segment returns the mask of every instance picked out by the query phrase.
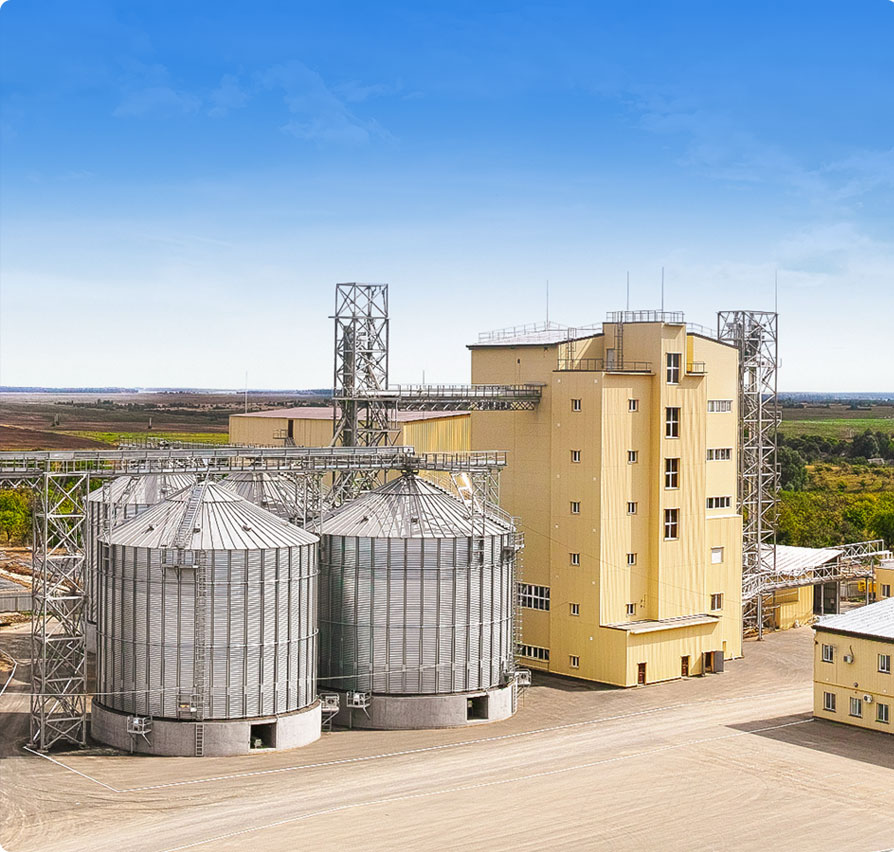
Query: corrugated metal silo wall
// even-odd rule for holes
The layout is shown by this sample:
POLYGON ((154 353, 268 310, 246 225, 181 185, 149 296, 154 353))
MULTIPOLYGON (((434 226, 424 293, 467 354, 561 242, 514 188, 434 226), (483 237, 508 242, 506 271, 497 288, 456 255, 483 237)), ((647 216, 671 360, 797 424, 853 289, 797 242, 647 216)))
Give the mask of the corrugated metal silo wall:
MULTIPOLYGON (((317 622, 317 544, 289 548, 243 551, 210 551, 206 553, 205 632, 206 664, 205 719, 226 719, 286 713, 312 704, 316 696, 317 622)), ((138 715, 177 719, 178 699, 194 695, 196 569, 162 567, 163 551, 102 544, 98 578, 98 630, 97 697, 104 706, 138 715)))
POLYGON ((512 584, 514 552, 510 535, 485 537, 483 559, 469 557, 473 542, 468 538, 376 538, 322 535, 321 544, 320 589, 320 687, 391 694, 428 694, 472 691, 498 685, 513 665, 512 626, 513 607, 512 584))

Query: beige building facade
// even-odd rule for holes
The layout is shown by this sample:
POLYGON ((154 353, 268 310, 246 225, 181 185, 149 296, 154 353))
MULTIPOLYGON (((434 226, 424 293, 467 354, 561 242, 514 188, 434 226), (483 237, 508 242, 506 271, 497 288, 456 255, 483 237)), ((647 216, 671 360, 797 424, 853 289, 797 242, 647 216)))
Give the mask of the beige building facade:
POLYGON ((472 449, 506 448, 510 462, 502 477, 501 500, 504 509, 520 518, 526 542, 522 591, 523 637, 522 662, 535 668, 623 687, 720 670, 724 661, 741 656, 741 518, 737 513, 738 351, 709 337, 688 333, 685 323, 657 321, 606 323, 601 334, 555 342, 509 340, 472 346, 472 383, 542 383, 542 403, 532 412, 472 412, 472 449))
POLYGON ((894 597, 876 603, 823 619, 815 624, 814 671, 814 717, 887 733, 892 731, 891 715, 894 703, 894 681, 892 677, 892 662, 894 658, 894 597))

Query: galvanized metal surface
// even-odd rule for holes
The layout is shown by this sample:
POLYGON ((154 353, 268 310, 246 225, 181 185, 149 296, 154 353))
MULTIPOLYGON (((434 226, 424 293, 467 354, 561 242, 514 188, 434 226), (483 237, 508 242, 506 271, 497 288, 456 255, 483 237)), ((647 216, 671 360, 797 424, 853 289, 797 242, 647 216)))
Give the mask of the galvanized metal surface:
POLYGON ((317 538, 214 484, 207 485, 191 547, 180 551, 164 547, 170 540, 185 509, 189 488, 112 531, 102 543, 98 585, 97 700, 106 707, 128 713, 163 718, 229 719, 290 712, 308 706, 315 700, 317 641, 316 592, 317 570, 317 538))
POLYGON ((261 471, 247 471, 228 475, 221 483, 222 486, 252 503, 291 523, 303 524, 306 514, 307 504, 317 498, 315 491, 310 488, 306 477, 297 478, 281 473, 261 471))
POLYGON ((513 588, 514 532, 500 520, 486 519, 486 536, 473 536, 470 516, 464 504, 433 484, 407 475, 363 497, 324 520, 321 539, 320 616, 321 642, 320 676, 323 687, 391 694, 433 694, 471 691, 499 685, 513 669, 513 614, 516 601, 513 588))

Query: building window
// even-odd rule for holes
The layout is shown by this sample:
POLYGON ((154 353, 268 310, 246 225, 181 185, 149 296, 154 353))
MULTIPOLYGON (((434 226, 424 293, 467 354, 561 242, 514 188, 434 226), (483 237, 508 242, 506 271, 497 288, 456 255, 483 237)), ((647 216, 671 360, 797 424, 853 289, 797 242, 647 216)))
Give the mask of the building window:
POLYGON ((550 587, 521 583, 518 587, 518 606, 536 610, 549 611, 550 607, 550 587))
POLYGON ((832 645, 824 644, 822 646, 822 662, 834 662, 834 649, 832 645))
POLYGON ((573 566, 580 566, 580 552, 571 552, 570 555, 570 564, 573 566))
POLYGON ((579 668, 580 663, 579 656, 573 655, 569 655, 569 663, 571 668, 579 668))
POLYGON ((636 603, 628 603, 626 606, 626 613, 629 617, 629 615, 635 615, 636 611, 636 603))
POLYGON ((727 508, 731 507, 731 496, 723 496, 721 497, 707 497, 707 509, 714 509, 727 508))
POLYGON ((722 593, 716 593, 711 595, 711 610, 718 610, 722 609, 723 601, 723 597, 722 593))
POLYGON ((836 712, 836 697, 835 693, 825 692, 823 694, 823 709, 827 712, 836 712))
POLYGON ((680 458, 665 458, 665 489, 675 489, 679 488, 679 480, 680 458))
POLYGON ((681 359, 681 353, 667 353, 666 358, 666 381, 670 384, 678 384, 680 379, 681 359))
POLYGON ((674 540, 678 539, 679 529, 679 509, 665 509, 664 514, 664 540, 674 540))
POLYGON ((580 514, 580 507, 581 505, 579 501, 570 501, 570 512, 573 514, 580 514))
POLYGON ((711 547, 711 564, 719 564, 723 563, 724 559, 724 547, 711 547))
POLYGON ((581 463, 581 450, 571 450, 571 463, 581 463))
POLYGON ((639 409, 639 399, 629 398, 628 401, 628 412, 637 412, 639 409))
POLYGON ((731 460, 731 455, 732 451, 731 448, 709 448, 707 451, 707 461, 731 460))
POLYGON ((886 654, 878 654, 878 670, 880 673, 891 674, 891 656, 886 654))
POLYGON ((633 566, 637 564, 637 553, 627 553, 627 566, 633 566))
POLYGON ((665 430, 665 438, 679 438, 680 434, 680 407, 666 407, 665 430))
POLYGON ((579 603, 570 603, 570 616, 580 616, 580 607, 579 603))
POLYGON ((627 501, 627 515, 636 515, 638 510, 638 502, 633 502, 627 501))
POLYGON ((627 460, 629 464, 633 464, 638 462, 638 451, 632 450, 628 450, 627 455, 627 460))
POLYGON ((724 399, 726 400, 721 399, 717 400, 708 400, 707 404, 708 408, 707 409, 709 413, 716 413, 731 412, 732 408, 732 400, 724 399))
POLYGON ((891 596, 891 588, 890 584, 881 584, 881 591, 882 597, 886 598, 891 596))
POLYGON ((572 411, 576 412, 580 412, 582 409, 582 400, 578 398, 573 398, 571 402, 572 411))
POLYGON ((521 645, 519 648, 519 656, 530 659, 544 661, 548 662, 550 658, 550 654, 549 649, 541 647, 529 645, 521 645))
POLYGON ((862 699, 850 697, 850 710, 849 715, 856 718, 863 718, 863 704, 862 699))
POLYGON ((876 721, 885 724, 889 723, 889 704, 877 704, 877 710, 876 721))

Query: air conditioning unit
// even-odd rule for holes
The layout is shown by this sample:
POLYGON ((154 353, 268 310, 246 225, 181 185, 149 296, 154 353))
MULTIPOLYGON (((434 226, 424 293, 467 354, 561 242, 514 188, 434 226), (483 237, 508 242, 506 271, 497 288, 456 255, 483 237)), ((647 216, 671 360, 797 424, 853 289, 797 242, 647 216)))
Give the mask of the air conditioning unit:
POLYGON ((869 694, 864 694, 862 698, 863 702, 869 704, 873 702, 873 696, 869 694))
POLYGON ((845 654, 843 657, 843 661, 846 663, 851 664, 854 662, 854 656, 850 654, 845 654))

